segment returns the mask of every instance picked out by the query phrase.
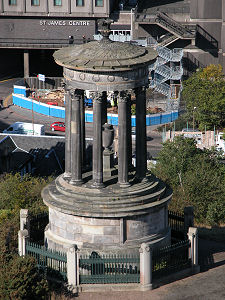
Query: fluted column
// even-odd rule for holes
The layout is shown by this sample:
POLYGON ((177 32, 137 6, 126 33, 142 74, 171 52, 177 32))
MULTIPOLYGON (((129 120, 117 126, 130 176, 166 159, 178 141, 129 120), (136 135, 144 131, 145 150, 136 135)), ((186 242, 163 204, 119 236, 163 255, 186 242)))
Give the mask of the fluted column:
POLYGON ((69 90, 65 84, 64 88, 65 86, 65 170, 64 177, 70 177, 71 175, 71 110, 71 97, 69 91, 69 90))
POLYGON ((86 165, 86 150, 85 133, 85 116, 84 99, 84 92, 82 89, 81 95, 80 106, 81 130, 81 144, 82 162, 82 166, 85 167, 86 165))
POLYGON ((136 89, 135 88, 136 100, 136 176, 139 180, 143 180, 146 176, 147 164, 146 133, 146 91, 145 87, 141 87, 136 89))
POLYGON ((118 99, 118 182, 121 187, 125 187, 129 186, 128 175, 128 153, 127 132, 127 94, 124 92, 120 92, 118 99))
POLYGON ((103 157, 102 136, 102 94, 95 92, 93 98, 93 172, 93 185, 98 188, 104 187, 103 186, 103 157))
POLYGON ((77 90, 71 89, 70 91, 72 104, 71 105, 72 109, 71 126, 71 178, 70 183, 74 185, 80 185, 82 182, 82 168, 81 137, 81 130, 80 109, 80 104, 81 94, 79 90, 77 90))

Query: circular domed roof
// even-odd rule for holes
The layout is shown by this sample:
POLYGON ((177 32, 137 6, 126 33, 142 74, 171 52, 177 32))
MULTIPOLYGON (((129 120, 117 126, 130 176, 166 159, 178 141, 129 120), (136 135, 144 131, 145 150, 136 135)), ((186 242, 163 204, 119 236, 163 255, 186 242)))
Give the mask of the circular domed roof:
POLYGON ((79 45, 75 45, 60 49, 55 52, 53 56, 57 64, 71 69, 85 71, 118 71, 122 70, 131 69, 136 65, 145 64, 150 64, 157 57, 157 53, 154 49, 150 48, 146 48, 128 43, 114 42, 104 37, 101 41, 94 41, 87 43, 79 45))

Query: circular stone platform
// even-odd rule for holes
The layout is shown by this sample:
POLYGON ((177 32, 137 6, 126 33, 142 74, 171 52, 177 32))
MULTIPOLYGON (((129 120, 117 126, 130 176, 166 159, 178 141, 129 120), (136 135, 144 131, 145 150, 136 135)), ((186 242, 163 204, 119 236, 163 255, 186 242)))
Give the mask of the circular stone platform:
POLYGON ((88 172, 83 174, 84 184, 81 186, 72 186, 62 175, 57 178, 56 181, 49 185, 43 190, 42 195, 45 203, 49 208, 49 227, 45 234, 49 248, 60 250, 64 250, 72 244, 76 244, 81 251, 88 251, 119 252, 125 249, 129 252, 136 252, 143 242, 150 243, 153 245, 161 246, 170 243, 170 230, 168 226, 167 211, 167 205, 171 198, 172 194, 166 187, 164 183, 150 174, 147 174, 146 180, 142 182, 135 182, 135 172, 129 172, 130 187, 122 189, 117 185, 117 171, 109 180, 104 180, 105 188, 101 189, 97 189, 93 188, 91 180, 91 173, 88 172))

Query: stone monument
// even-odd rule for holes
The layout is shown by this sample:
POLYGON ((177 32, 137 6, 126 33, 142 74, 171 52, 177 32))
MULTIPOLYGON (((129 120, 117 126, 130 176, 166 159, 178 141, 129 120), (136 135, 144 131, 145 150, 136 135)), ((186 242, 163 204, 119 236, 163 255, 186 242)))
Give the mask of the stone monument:
POLYGON ((146 89, 148 85, 149 75, 148 67, 156 60, 157 52, 150 48, 146 48, 128 43, 113 42, 109 40, 109 25, 106 20, 102 31, 103 37, 101 41, 94 41, 80 45, 75 45, 60 49, 54 53, 54 58, 57 64, 63 66, 65 83, 65 98, 66 112, 65 123, 66 127, 65 162, 65 172, 43 190, 42 195, 44 202, 49 208, 49 225, 45 232, 45 237, 48 247, 57 250, 65 250, 72 245, 76 245, 81 252, 89 253, 93 251, 101 253, 137 252, 143 242, 159 247, 170 243, 170 229, 168 225, 167 207, 172 195, 171 191, 166 188, 165 184, 147 171, 146 142, 146 89), (93 97, 93 139, 92 170, 86 169, 85 147, 84 94, 84 90, 92 91, 93 97), (116 92, 118 103, 118 164, 112 168, 110 161, 111 150, 110 146, 113 139, 112 127, 107 124, 107 91, 116 92), (136 94, 136 169, 132 165, 131 114, 131 91, 136 94))

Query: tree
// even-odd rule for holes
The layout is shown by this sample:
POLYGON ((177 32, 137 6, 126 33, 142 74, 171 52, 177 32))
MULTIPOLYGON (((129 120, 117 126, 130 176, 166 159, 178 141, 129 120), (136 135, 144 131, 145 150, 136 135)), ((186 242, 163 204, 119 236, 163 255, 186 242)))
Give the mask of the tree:
POLYGON ((220 65, 209 65, 208 67, 199 70, 195 73, 188 79, 184 83, 184 87, 182 93, 182 97, 186 104, 187 111, 189 115, 189 118, 193 118, 198 124, 200 130, 209 129, 213 129, 214 125, 218 128, 222 128, 225 124, 225 78, 220 65))
POLYGON ((177 211, 182 211, 185 206, 189 205, 193 205, 195 210, 195 218, 197 222, 213 224, 218 224, 225 221, 225 166, 221 162, 221 154, 214 150, 201 150, 197 148, 194 139, 185 138, 181 136, 178 137, 175 137, 173 141, 167 141, 164 145, 158 157, 158 161, 154 171, 156 175, 169 184, 173 190, 173 198, 170 204, 170 208, 177 211), (217 213, 217 207, 220 211, 217 213))

